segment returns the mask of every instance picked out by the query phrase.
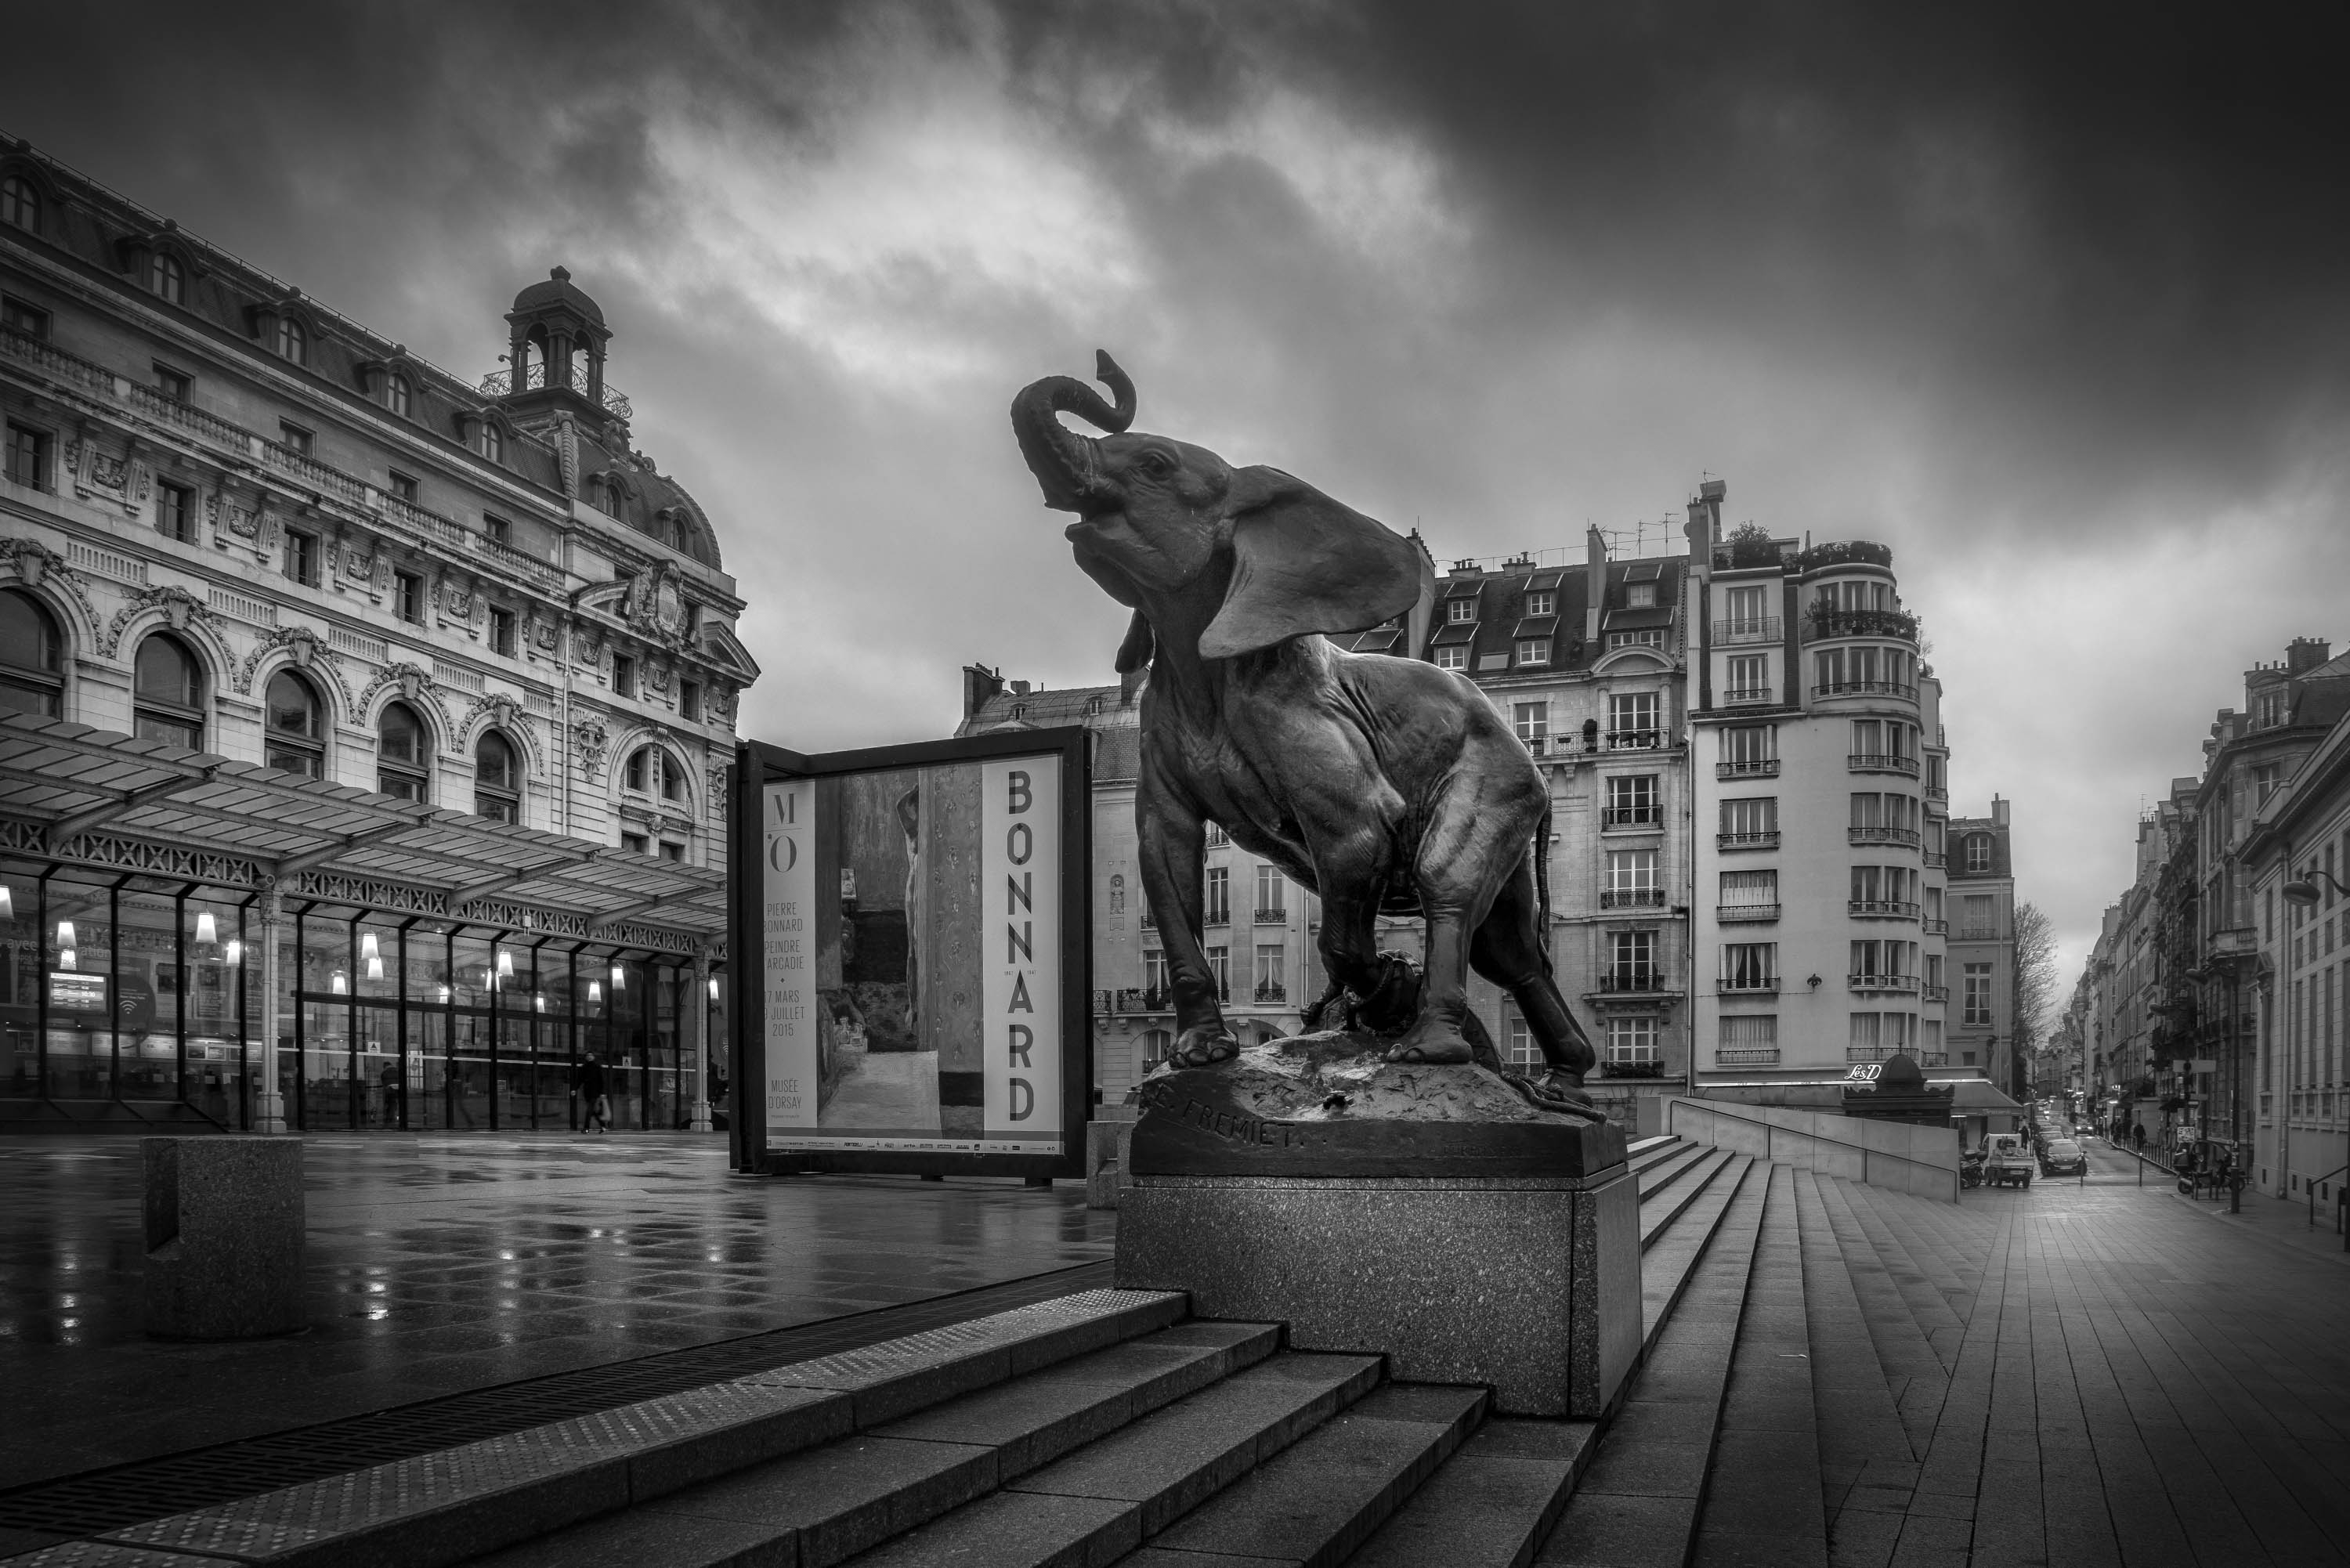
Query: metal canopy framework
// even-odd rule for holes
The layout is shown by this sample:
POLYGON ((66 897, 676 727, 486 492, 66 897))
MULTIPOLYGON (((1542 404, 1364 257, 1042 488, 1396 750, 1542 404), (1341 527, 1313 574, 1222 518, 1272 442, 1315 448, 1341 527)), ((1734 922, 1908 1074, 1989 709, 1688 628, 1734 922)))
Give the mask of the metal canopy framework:
POLYGON ((54 719, 0 713, 0 849, 120 869, 139 869, 220 886, 258 888, 275 877, 288 895, 366 904, 468 924, 504 926, 679 951, 721 948, 726 925, 724 873, 644 856, 610 853, 579 840, 54 719), (637 920, 657 909, 658 922, 637 920))

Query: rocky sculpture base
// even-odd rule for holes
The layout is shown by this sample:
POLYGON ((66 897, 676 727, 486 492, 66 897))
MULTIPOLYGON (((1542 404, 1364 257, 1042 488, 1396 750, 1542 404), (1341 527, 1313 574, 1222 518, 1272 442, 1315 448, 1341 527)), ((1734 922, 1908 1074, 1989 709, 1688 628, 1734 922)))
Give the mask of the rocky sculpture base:
POLYGON ((1596 1416, 1616 1399, 1640 1346, 1638 1200, 1620 1127, 1541 1109, 1489 1068, 1388 1064, 1376 1037, 1330 1032, 1267 1043, 1220 1066, 1159 1071, 1142 1082, 1121 1201, 1115 1272, 1120 1287, 1186 1290, 1201 1317, 1284 1322, 1295 1348, 1385 1354, 1398 1380, 1489 1384, 1505 1415, 1596 1416))

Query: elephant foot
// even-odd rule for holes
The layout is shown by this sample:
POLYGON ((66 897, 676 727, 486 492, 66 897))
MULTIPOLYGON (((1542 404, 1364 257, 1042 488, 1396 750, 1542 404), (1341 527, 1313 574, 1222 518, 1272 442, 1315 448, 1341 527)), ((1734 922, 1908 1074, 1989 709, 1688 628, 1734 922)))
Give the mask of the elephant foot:
POLYGON ((1402 1038, 1388 1049, 1385 1058, 1391 1062, 1432 1064, 1461 1064, 1474 1062, 1474 1050, 1456 1018, 1445 1015, 1452 1010, 1432 1009, 1423 1014, 1402 1038))
POLYGON ((1168 1062, 1175 1067, 1201 1067, 1235 1059, 1240 1052, 1236 1037, 1220 1024, 1193 1026, 1182 1032, 1169 1054, 1168 1062))

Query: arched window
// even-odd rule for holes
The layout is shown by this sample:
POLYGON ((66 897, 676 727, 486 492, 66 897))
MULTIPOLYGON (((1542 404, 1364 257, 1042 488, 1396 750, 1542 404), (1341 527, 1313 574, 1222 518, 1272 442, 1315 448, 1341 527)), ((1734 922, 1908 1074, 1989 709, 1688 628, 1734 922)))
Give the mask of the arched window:
POLYGON ((204 695, 202 667, 191 649, 169 633, 155 633, 140 643, 134 663, 134 730, 139 738, 202 751, 204 735, 204 695))
POLYGON ((178 304, 183 301, 185 275, 183 265, 179 258, 166 252, 157 251, 151 255, 149 269, 149 286, 155 295, 171 303, 178 304))
POLYGON ((265 690, 265 766, 314 778, 324 777, 325 709, 310 681, 290 670, 281 670, 271 678, 265 690))
POLYGON ((307 331, 299 321, 289 316, 278 317, 276 338, 276 351, 282 358, 297 365, 305 364, 307 359, 307 331))
POLYGON ((389 379, 387 386, 387 405, 396 417, 407 418, 410 414, 412 398, 411 383, 404 375, 393 374, 389 379))
POLYGON ((40 191, 22 174, 11 174, 0 179, 0 223, 38 234, 41 228, 42 201, 40 191))
POLYGON ((671 802, 681 801, 684 794, 683 773, 679 764, 659 747, 647 745, 631 753, 625 770, 625 786, 630 792, 653 794, 671 802))
POLYGON ((386 708, 379 722, 379 791, 389 795, 421 803, 429 799, 429 747, 426 730, 413 711, 404 704, 396 701, 386 708))
POLYGON ((496 425, 484 421, 481 429, 481 454, 490 461, 495 462, 502 462, 504 459, 504 443, 502 431, 496 425))
POLYGON ((503 823, 519 822, 521 772, 517 753, 512 743, 496 731, 484 733, 475 746, 476 782, 474 811, 477 815, 503 823))
POLYGON ((13 590, 0 590, 0 709, 55 718, 62 716, 61 640, 54 618, 30 596, 13 590))

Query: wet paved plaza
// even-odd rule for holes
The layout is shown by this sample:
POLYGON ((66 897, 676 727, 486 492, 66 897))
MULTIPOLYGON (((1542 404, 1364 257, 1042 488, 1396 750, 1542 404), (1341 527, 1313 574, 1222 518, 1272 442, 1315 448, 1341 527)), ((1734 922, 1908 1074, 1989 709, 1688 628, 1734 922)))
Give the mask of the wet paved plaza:
POLYGON ((1016 1182, 840 1177, 756 1180, 728 1173, 723 1136, 375 1135, 307 1139, 310 1330, 290 1339, 211 1346, 151 1342, 141 1332, 140 1151, 136 1138, 0 1138, 0 1376, 9 1417, 0 1427, 0 1488, 457 1392, 911 1302, 1107 1258, 1115 1217, 1084 1209, 1082 1183, 1031 1189, 1016 1182))

